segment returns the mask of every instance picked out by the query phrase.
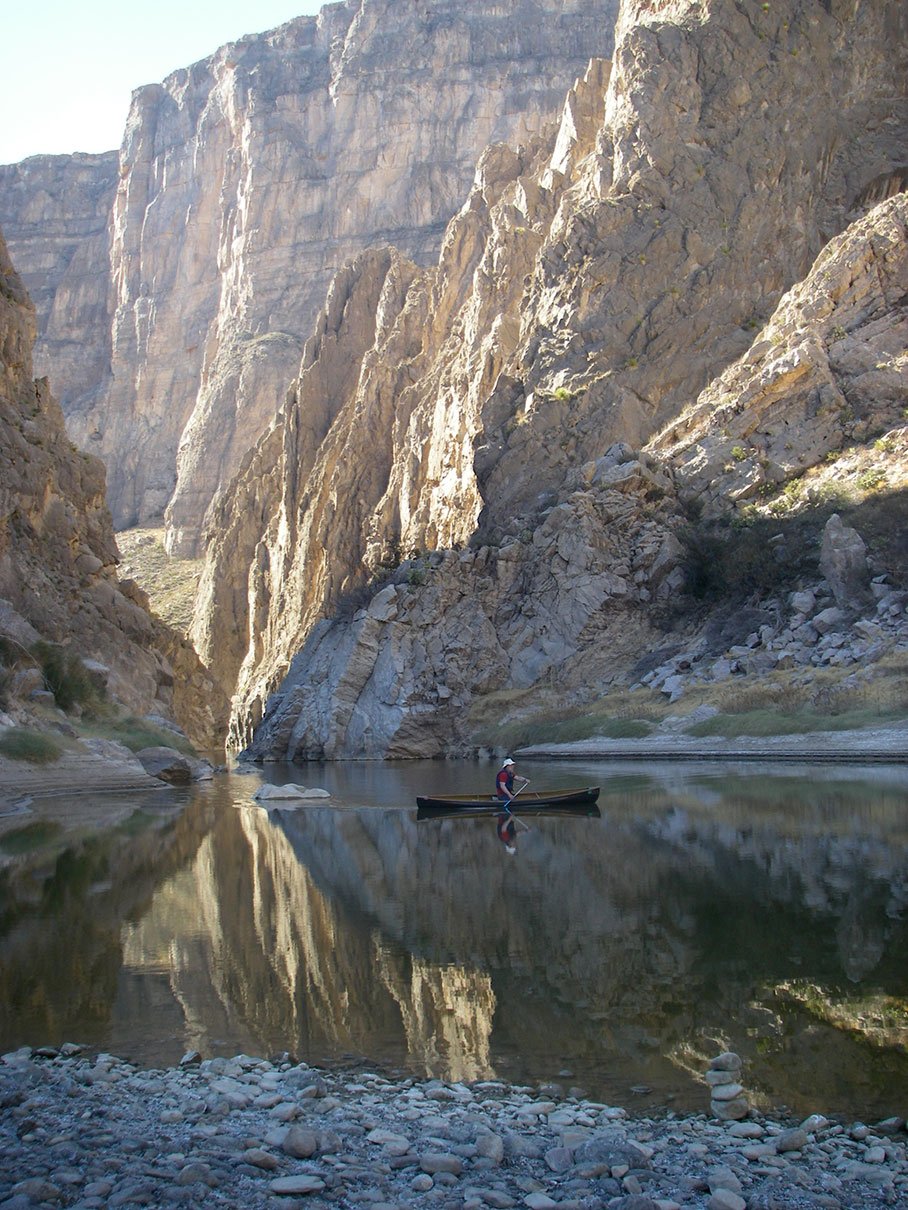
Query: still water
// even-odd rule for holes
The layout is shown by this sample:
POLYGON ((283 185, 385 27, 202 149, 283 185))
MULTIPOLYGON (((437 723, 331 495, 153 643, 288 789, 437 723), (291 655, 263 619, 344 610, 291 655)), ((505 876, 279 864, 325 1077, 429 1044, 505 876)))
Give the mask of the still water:
POLYGON ((490 820, 415 822, 415 794, 487 790, 495 774, 488 763, 298 765, 227 775, 192 791, 163 790, 134 799, 79 799, 78 827, 40 824, 24 818, 0 837, 0 1048, 75 1040, 152 1066, 175 1062, 191 1047, 206 1055, 289 1051, 312 1064, 366 1062, 390 1071, 455 1079, 498 1078, 520 1083, 552 1081, 635 1111, 707 1109, 701 1074, 707 1058, 728 1047, 746 1058, 745 1082, 755 1104, 776 1113, 820 1112, 870 1120, 906 1111, 908 1087, 908 769, 535 762, 523 767, 536 789, 599 784, 601 818, 530 818, 515 855, 507 855, 490 820), (332 804, 265 810, 252 801, 262 780, 326 787, 332 804))

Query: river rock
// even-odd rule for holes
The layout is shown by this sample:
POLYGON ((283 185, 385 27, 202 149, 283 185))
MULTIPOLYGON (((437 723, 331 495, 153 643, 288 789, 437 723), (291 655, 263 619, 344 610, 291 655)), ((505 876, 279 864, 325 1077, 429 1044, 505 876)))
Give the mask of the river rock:
POLYGON ((330 798, 329 792, 321 788, 308 788, 304 786, 291 783, 281 785, 262 785, 253 795, 254 800, 262 802, 279 802, 300 799, 308 800, 330 798))
POLYGON ((189 784, 192 780, 192 765, 189 759, 181 753, 165 746, 156 746, 140 750, 136 755, 146 772, 162 781, 177 785, 189 784))
POLYGON ((722 1121, 737 1121, 747 1117, 750 1109, 744 1088, 738 1081, 742 1066, 741 1057, 732 1052, 725 1052, 712 1059, 706 1075, 706 1081, 710 1088, 710 1112, 722 1121))
POLYGON ((298 1195, 303 1196, 321 1192, 325 1189, 325 1182, 315 1176, 304 1174, 298 1174, 290 1176, 278 1178, 270 1182, 270 1188, 272 1192, 284 1197, 298 1195))
POLYGON ((286 1133, 281 1145, 286 1154, 298 1159, 306 1159, 315 1154, 318 1148, 317 1136, 312 1130, 297 1126, 291 1126, 286 1133))
MULTIPOLYGON (((831 1206, 830 1190, 844 1210, 898 1205, 908 1187, 908 1165, 903 1134, 883 1144, 865 1127, 827 1134, 821 1146, 805 1145, 794 1166, 767 1143, 761 1149, 741 1148, 733 1133, 698 1115, 650 1119, 625 1116, 619 1125, 597 1128, 592 1140, 602 1161, 585 1170, 551 1165, 550 1158, 559 1148, 559 1131, 546 1115, 535 1115, 531 1128, 539 1151, 507 1166, 490 1165, 469 1140, 419 1152, 434 1172, 423 1171, 412 1151, 393 1158, 384 1147, 393 1139, 407 1142, 401 1125, 431 1141, 477 1138, 476 1123, 485 1117, 505 1132, 531 1100, 497 1081, 491 1097, 483 1090, 481 1111, 465 1120, 463 1098, 431 1099, 445 1083, 388 1080, 373 1073, 315 1072, 329 1096, 297 1102, 311 1135, 320 1137, 318 1151, 295 1158, 269 1137, 269 1112, 250 1094, 213 1119, 203 1112, 210 1090, 245 1086, 251 1094, 270 1088, 287 1098, 298 1097, 297 1071, 247 1055, 206 1060, 196 1068, 146 1072, 108 1055, 66 1059, 60 1050, 23 1048, 0 1066, 0 1096, 11 1111, 0 1118, 0 1200, 14 1209, 42 1200, 100 1199, 111 1205, 219 1201, 264 1210, 277 1197, 383 1206, 431 1207, 446 1199, 471 1207, 576 1206, 607 1200, 611 1210, 676 1210, 695 1201, 721 1209, 831 1206), (79 1160, 97 1153, 99 1109, 105 1108, 103 1168, 79 1160), (623 1150, 626 1160, 608 1166, 602 1148, 623 1150), (160 1107, 178 1100, 187 1116, 160 1107), (323 1106, 338 1128, 324 1130, 323 1106), (139 1159, 146 1146, 156 1157, 152 1163, 139 1159), (48 1165, 48 1137, 54 1138, 52 1166, 48 1165), (433 1100, 430 1115, 417 1108, 433 1100), (92 1078, 105 1071, 113 1083, 92 1078)), ((570 1107, 577 1117, 602 1123, 620 1110, 579 1100, 570 1107)), ((775 1139, 786 1131, 767 1118, 764 1131, 775 1139)))

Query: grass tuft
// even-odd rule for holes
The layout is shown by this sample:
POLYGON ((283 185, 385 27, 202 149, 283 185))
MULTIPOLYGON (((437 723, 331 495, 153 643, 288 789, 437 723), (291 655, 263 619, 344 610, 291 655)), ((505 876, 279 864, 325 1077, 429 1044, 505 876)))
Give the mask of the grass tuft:
POLYGON ((75 706, 89 706, 101 702, 103 695, 91 678, 80 658, 59 645, 40 640, 32 647, 32 653, 40 664, 46 685, 54 695, 56 706, 65 711, 70 711, 75 706))
POLYGON ((45 764, 52 763, 61 757, 63 745, 51 735, 22 728, 10 728, 0 732, 0 754, 12 760, 24 761, 33 764, 45 764))

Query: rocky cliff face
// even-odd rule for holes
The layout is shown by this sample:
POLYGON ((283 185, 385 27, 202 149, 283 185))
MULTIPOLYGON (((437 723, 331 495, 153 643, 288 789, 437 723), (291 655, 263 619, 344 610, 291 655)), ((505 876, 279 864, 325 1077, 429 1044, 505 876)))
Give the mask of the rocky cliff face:
POLYGON ((146 596, 132 581, 117 581, 117 548, 105 499, 104 467, 99 460, 75 449, 65 433, 62 413, 45 379, 32 379, 32 347, 35 329, 35 312, 0 237, 0 598, 3 602, 3 636, 14 639, 18 653, 23 637, 59 643, 83 660, 98 661, 111 696, 133 711, 174 716, 199 742, 214 742, 223 724, 217 693, 190 646, 148 613, 146 596))
MULTIPOLYGON (((624 5, 613 67, 596 60, 568 98, 559 127, 516 148, 494 147, 483 157, 469 200, 447 229, 437 268, 423 271, 394 254, 361 260, 336 287, 284 410, 218 506, 205 609, 196 634, 227 686, 238 676, 234 734, 246 739, 265 713, 253 750, 257 755, 426 755, 450 748, 472 698, 489 690, 557 681, 563 697, 631 667, 653 636, 653 605, 680 588, 677 479, 683 491, 686 469, 672 466, 663 442, 635 456, 746 351, 785 291, 806 276, 824 245, 872 202, 898 187, 908 116, 903 9, 895 3, 860 10, 802 0, 783 12, 681 3, 624 5), (371 603, 357 614, 355 592, 372 578, 371 603), (376 580, 397 567, 377 596, 376 580), (216 636, 238 636, 225 650, 216 636)), ((811 425, 798 423, 786 440, 810 460, 811 425)), ((902 305, 888 287, 881 292, 889 309, 902 305)))
MULTIPOLYGON (((299 367, 301 348, 335 271, 366 246, 390 242, 419 263, 434 260, 445 225, 465 197, 478 154, 490 141, 523 139, 556 111, 565 91, 592 53, 610 54, 618 0, 522 0, 516 5, 440 0, 345 0, 268 33, 225 46, 210 58, 136 93, 124 137, 110 225, 110 327, 92 342, 92 356, 110 354, 110 376, 81 390, 67 388, 69 429, 79 444, 102 457, 108 466, 109 498, 118 528, 167 512, 173 552, 195 554, 202 518, 216 488, 233 474, 246 451, 273 417, 299 367)), ((0 213, 16 207, 7 192, 0 213)))
MULTIPOLYGON (((684 496, 699 500, 707 514, 769 498, 791 480, 794 495, 805 472, 888 431, 904 428, 908 366, 904 363, 908 336, 908 194, 901 193, 871 209, 828 244, 805 279, 786 294, 746 354, 730 366, 649 447, 672 462, 684 496)), ((889 487, 905 486, 895 478, 889 487)))
POLYGON ((0 221, 11 257, 25 282, 36 311, 37 337, 33 351, 36 374, 53 378, 64 413, 94 397, 109 371, 110 353, 109 292, 109 220, 118 180, 118 154, 112 152, 100 155, 34 156, 18 164, 0 166, 0 221))

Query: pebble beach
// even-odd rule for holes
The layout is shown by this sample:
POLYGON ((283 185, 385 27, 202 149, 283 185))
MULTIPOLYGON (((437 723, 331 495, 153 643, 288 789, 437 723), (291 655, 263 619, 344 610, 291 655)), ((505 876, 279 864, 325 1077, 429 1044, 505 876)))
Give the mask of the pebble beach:
POLYGON ((0 1060, 0 1205, 6 1210, 34 1207, 213 1206, 292 1210, 296 1207, 441 1208, 664 1210, 699 1206, 713 1210, 859 1210, 879 1206, 908 1208, 908 1135, 900 1117, 876 1124, 831 1122, 818 1113, 800 1122, 775 1122, 752 1112, 731 1121, 710 1114, 709 1088, 704 1084, 704 1115, 645 1118, 585 1098, 576 1086, 519 1087, 492 1080, 468 1084, 390 1078, 371 1070, 332 1072, 293 1062, 290 1057, 209 1059, 190 1053, 177 1068, 147 1071, 107 1054, 90 1055, 74 1044, 60 1048, 21 1048, 0 1060))

